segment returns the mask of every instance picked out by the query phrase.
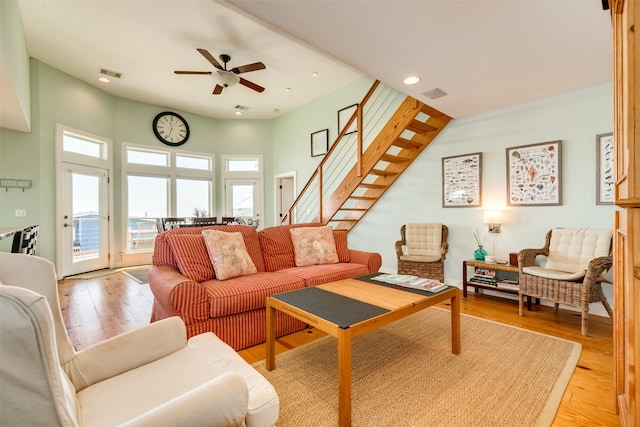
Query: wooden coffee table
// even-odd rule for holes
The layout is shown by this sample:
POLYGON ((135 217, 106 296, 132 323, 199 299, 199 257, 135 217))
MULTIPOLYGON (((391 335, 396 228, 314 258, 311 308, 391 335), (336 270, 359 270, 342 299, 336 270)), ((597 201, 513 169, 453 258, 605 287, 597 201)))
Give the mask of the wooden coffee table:
POLYGON ((460 354, 460 312, 458 288, 452 287, 435 294, 425 293, 414 293, 404 290, 400 287, 388 287, 354 279, 345 279, 312 287, 274 295, 266 299, 266 370, 275 370, 275 351, 276 309, 303 321, 337 338, 338 342, 338 388, 339 426, 351 426, 351 338, 363 334, 446 300, 451 300, 451 327, 452 353, 460 354), (347 319, 340 319, 341 314, 347 314, 347 319))

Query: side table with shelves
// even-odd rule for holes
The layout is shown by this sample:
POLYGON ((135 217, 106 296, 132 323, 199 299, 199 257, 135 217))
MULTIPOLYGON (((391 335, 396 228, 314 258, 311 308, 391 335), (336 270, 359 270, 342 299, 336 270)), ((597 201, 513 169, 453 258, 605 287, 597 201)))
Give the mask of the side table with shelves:
MULTIPOLYGON (((519 295, 518 285, 519 275, 517 265, 504 264, 500 264, 493 262, 487 262, 483 260, 467 260, 463 262, 463 297, 467 297, 467 286, 474 287, 475 292, 479 292, 484 289, 510 294, 519 295), (474 273, 470 278, 468 275, 468 268, 474 268, 474 273), (476 274, 477 270, 486 274, 476 274)), ((527 295, 527 304, 529 311, 531 308, 531 298, 527 295)))

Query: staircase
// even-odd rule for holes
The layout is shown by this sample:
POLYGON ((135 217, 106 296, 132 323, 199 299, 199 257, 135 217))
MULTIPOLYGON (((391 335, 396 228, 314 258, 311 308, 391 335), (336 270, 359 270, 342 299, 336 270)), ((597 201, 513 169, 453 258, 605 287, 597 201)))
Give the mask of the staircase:
POLYGON ((376 81, 358 106, 356 111, 344 128, 290 209, 286 217, 289 223, 320 222, 331 226, 337 230, 349 230, 356 225, 403 172, 433 140, 452 118, 415 99, 404 95, 376 81), (356 119, 358 132, 345 135, 345 131, 356 119))

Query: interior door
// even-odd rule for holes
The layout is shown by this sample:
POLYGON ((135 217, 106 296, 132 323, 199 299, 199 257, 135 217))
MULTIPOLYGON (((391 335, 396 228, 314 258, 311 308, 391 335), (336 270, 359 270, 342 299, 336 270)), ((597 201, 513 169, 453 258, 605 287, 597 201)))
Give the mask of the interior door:
POLYGON ((62 276, 67 276, 109 267, 108 217, 108 171, 103 169, 69 163, 63 163, 62 180, 62 198, 63 208, 57 222, 63 243, 62 256, 62 276))

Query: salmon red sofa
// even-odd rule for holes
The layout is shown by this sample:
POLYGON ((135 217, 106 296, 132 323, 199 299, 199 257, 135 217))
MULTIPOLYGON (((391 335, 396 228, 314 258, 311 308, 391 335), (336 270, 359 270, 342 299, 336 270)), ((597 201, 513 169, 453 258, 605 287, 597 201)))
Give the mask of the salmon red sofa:
MULTIPOLYGON (((188 337, 211 331, 236 350, 252 346, 265 341, 266 297, 278 293, 290 291, 333 281, 377 272, 381 265, 381 257, 379 253, 348 249, 346 231, 331 230, 338 259, 327 263, 301 266, 299 251, 295 252, 290 229, 305 227, 304 231, 315 231, 309 227, 324 227, 318 223, 270 227, 258 232, 252 226, 234 225, 177 228, 160 233, 156 238, 153 257, 153 265, 149 273, 149 284, 154 296, 151 322, 177 315, 185 322, 188 337), (246 250, 257 272, 221 280, 216 275, 202 230, 215 230, 230 233, 240 232, 246 250)), ((276 335, 280 336, 304 329, 307 324, 278 312, 276 335)))

